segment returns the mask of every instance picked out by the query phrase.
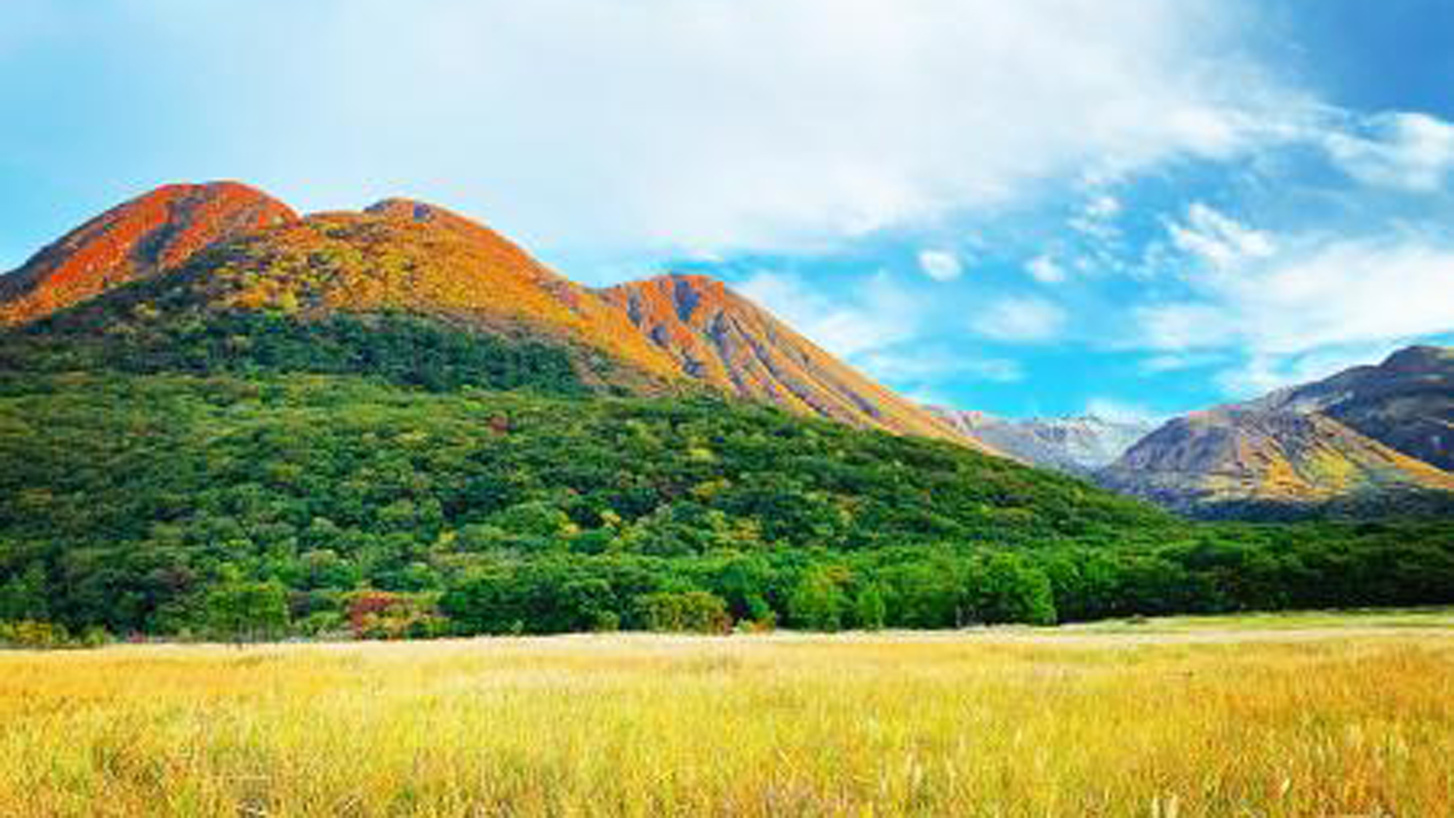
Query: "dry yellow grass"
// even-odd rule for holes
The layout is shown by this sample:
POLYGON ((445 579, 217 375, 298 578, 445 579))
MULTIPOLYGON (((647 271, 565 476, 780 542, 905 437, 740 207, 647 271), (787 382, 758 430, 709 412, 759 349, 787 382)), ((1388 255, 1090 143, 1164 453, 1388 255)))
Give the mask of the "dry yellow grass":
POLYGON ((0 814, 25 816, 244 815, 817 815, 1449 815, 1454 777, 1454 638, 1449 631, 1342 631, 1325 633, 1129 636, 1085 634, 1068 638, 1017 632, 970 635, 746 638, 581 637, 412 644, 260 647, 123 647, 76 653, 0 653, 0 814))

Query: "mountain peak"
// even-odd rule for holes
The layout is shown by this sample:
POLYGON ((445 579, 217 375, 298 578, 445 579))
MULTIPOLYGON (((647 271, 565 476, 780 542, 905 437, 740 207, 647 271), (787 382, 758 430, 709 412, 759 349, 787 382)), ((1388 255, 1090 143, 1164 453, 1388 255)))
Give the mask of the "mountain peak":
POLYGON ((453 219, 464 221, 470 220, 445 208, 415 199, 404 197, 389 197, 366 207, 363 212, 368 214, 396 218, 402 218, 425 222, 453 219))
POLYGON ((1380 366, 1381 369, 1406 371, 1411 370, 1425 370, 1448 364, 1454 360, 1454 347, 1427 345, 1413 345, 1397 351, 1388 356, 1380 366))
POLYGON ((199 184, 169 183, 132 199, 83 224, 36 254, 17 270, 0 278, 0 325, 21 323, 52 313, 121 284, 181 266, 199 251, 216 243, 274 225, 297 221, 298 215, 285 204, 252 187, 232 180, 199 184))

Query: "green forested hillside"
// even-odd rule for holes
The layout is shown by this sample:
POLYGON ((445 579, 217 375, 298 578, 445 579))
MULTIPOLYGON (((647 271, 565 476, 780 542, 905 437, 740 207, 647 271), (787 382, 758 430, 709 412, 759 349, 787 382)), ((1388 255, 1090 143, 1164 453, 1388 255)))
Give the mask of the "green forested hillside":
POLYGON ((708 399, 576 398, 539 392, 419 391, 353 376, 71 374, 6 374, 0 385, 0 621, 41 620, 121 632, 322 632, 350 624, 360 633, 541 632, 620 627, 716 629, 734 622, 819 628, 897 626, 942 627, 977 621, 1031 621, 1255 607, 1448 602, 1454 592, 1454 523, 1444 521, 1276 526, 1194 524, 1077 481, 943 443, 851 429, 758 406, 708 399))

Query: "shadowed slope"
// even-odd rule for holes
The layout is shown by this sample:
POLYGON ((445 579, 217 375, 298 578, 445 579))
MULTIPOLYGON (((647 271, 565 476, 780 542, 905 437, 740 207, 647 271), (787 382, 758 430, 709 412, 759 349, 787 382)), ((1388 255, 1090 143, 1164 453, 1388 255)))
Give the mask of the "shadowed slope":
POLYGON ((1446 470, 1454 469, 1454 348, 1432 346, 1411 346, 1394 353, 1379 365, 1354 367, 1321 381, 1278 391, 1255 402, 1258 407, 1304 412, 1321 411, 1367 436, 1408 455, 1446 470))

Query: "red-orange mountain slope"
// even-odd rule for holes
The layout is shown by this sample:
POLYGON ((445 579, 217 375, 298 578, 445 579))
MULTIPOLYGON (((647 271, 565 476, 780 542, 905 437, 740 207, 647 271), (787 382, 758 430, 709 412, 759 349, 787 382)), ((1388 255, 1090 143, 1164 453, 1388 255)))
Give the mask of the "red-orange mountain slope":
POLYGON ((289 207, 257 190, 235 182, 217 182, 206 184, 179 184, 163 186, 120 205, 92 219, 36 254, 19 269, 0 278, 0 325, 23 323, 72 305, 124 283, 179 267, 205 247, 273 225, 293 221, 298 217, 289 207))
POLYGON ((949 439, 989 451, 989 447, 959 432, 942 419, 857 372, 721 282, 704 276, 677 274, 622 284, 602 291, 606 298, 624 309, 627 315, 655 345, 668 352, 686 374, 744 398, 773 403, 800 414, 819 415, 861 427, 949 439))

